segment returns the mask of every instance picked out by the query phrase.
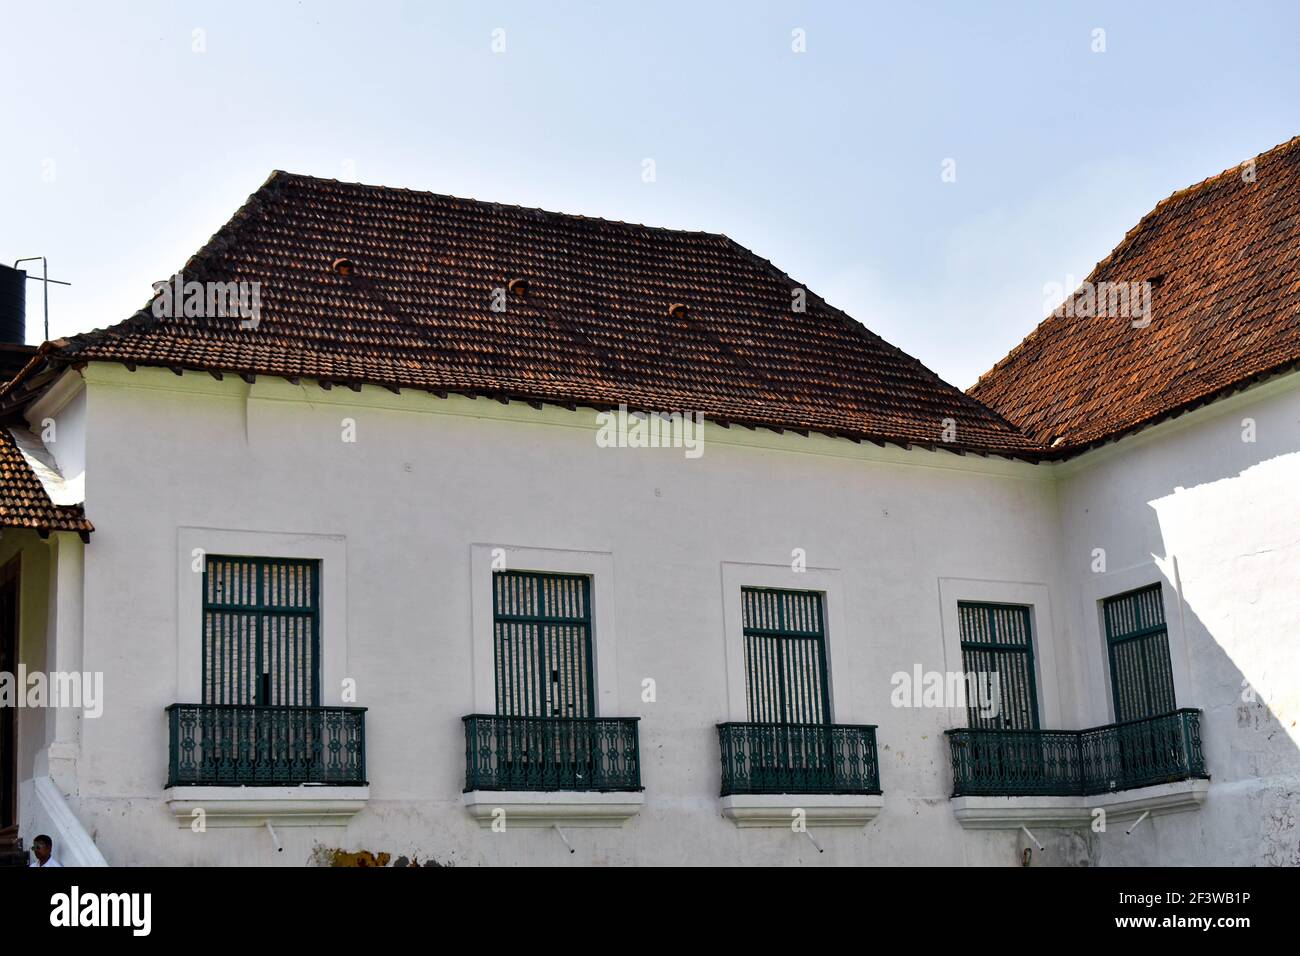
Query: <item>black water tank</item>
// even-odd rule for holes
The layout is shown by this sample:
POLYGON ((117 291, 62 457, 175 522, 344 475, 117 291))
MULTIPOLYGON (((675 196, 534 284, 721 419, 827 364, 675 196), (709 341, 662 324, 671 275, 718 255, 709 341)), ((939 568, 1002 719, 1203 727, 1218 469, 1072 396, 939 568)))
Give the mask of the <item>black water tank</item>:
POLYGON ((0 264, 0 343, 24 345, 26 340, 25 323, 25 297, 27 272, 0 264))

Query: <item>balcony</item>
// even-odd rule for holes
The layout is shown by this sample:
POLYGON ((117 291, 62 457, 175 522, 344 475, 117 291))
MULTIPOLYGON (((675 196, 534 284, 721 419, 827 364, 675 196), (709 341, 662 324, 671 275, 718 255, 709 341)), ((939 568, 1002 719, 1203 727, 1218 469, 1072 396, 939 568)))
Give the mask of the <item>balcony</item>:
POLYGON ((169 736, 168 804, 181 826, 189 826, 191 815, 200 809, 210 826, 261 826, 270 820, 281 825, 342 825, 363 807, 368 795, 365 765, 365 708, 187 704, 172 704, 166 708, 169 736))
POLYGON ((861 825, 877 815, 882 805, 875 731, 874 725, 747 723, 729 722, 718 725, 722 769, 721 792, 724 813, 740 826, 789 826, 795 813, 803 813, 808 821, 828 825, 861 825))
POLYGON ((292 786, 312 784, 366 786, 365 769, 364 724, 365 707, 297 707, 234 705, 175 704, 166 707, 170 732, 170 755, 167 787, 203 785, 216 786, 292 786))
POLYGON ((1147 810, 1159 812, 1196 808, 1203 799, 1207 774, 1201 745, 1200 710, 1182 709, 1166 715, 1076 731, 956 729, 945 732, 950 742, 954 784, 952 797, 963 801, 958 808, 959 819, 969 809, 968 820, 993 819, 999 803, 981 798, 1017 797, 1046 799, 1017 805, 1026 811, 1002 822, 1017 825, 1028 819, 1060 825, 1083 825, 1096 807, 1120 808, 1127 814, 1147 810), (1145 795, 1124 795, 1125 791, 1149 790, 1145 795), (1045 798, 1076 798, 1071 800, 1050 800, 1045 798))
POLYGON ((571 826, 618 826, 637 812, 642 804, 640 771, 638 718, 536 718, 474 714, 463 718, 466 742, 465 802, 472 815, 486 828, 499 819, 507 826, 548 826, 562 823, 571 826))

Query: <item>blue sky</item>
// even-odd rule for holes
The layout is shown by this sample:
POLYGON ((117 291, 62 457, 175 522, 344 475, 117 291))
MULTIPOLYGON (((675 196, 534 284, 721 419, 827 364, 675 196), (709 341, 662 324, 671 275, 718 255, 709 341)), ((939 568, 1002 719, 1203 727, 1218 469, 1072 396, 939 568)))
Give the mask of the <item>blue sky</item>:
MULTIPOLYGON (((275 168, 731 235, 954 383, 966 388, 1044 317, 1044 284, 1078 282, 1159 199, 1300 133, 1300 4, 1154 3, 605 3, 9 3, 0 30, 0 86, 7 91, 0 165, 0 261, 45 254, 53 276, 75 284, 50 292, 53 337, 119 322, 149 299, 152 282, 172 274, 275 168), (943 182, 944 160, 955 159, 956 181, 943 182), (643 160, 654 159, 655 182, 643 182, 643 160), (791 49, 796 29, 805 31, 806 53, 791 49), (1096 29, 1105 30, 1105 52, 1093 52, 1096 29), (492 50, 495 30, 504 30, 505 52, 492 50)), ((29 342, 41 339, 39 285, 29 282, 29 342)))

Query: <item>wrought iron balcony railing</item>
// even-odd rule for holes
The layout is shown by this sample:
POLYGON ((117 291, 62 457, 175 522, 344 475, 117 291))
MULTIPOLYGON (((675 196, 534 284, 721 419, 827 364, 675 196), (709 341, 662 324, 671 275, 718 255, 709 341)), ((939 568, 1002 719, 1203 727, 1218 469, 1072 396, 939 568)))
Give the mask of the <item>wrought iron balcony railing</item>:
POLYGON ((722 767, 721 796, 743 794, 880 794, 879 768, 874 725, 789 724, 727 722, 718 725, 722 767))
POLYGON ((954 778, 953 796, 1092 795, 1196 778, 1208 778, 1201 745, 1199 709, 1181 709, 1165 715, 1077 731, 956 729, 948 731, 954 778))
POLYGON ((611 718, 517 717, 475 714, 464 717, 466 740, 466 792, 479 790, 508 791, 641 791, 638 728, 639 718, 611 718))
POLYGON ((330 707, 176 704, 166 707, 170 738, 168 787, 187 785, 280 786, 306 784, 365 786, 364 707, 330 707))

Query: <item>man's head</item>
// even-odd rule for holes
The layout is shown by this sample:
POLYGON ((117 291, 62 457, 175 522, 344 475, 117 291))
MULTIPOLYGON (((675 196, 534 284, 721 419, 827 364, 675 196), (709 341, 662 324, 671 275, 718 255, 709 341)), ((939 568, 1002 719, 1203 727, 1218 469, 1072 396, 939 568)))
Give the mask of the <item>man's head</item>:
POLYGON ((52 852, 52 840, 48 835, 40 834, 33 839, 32 848, 34 854, 41 865, 44 865, 50 857, 52 852))

